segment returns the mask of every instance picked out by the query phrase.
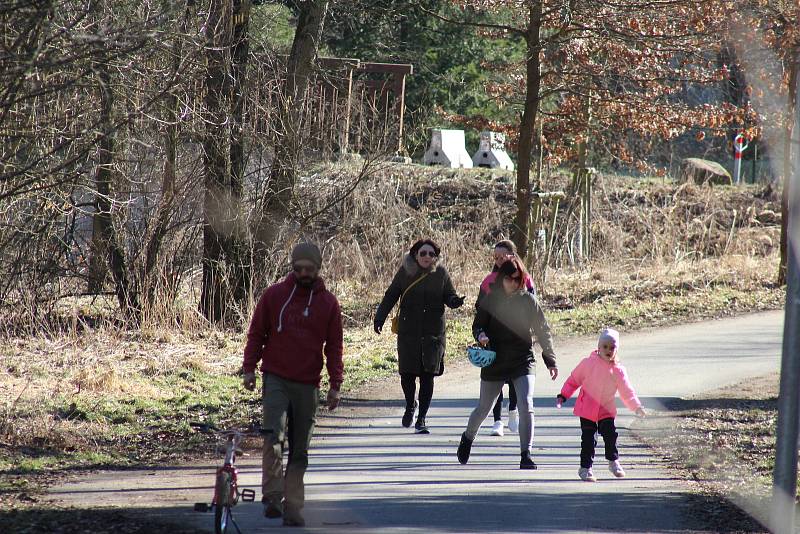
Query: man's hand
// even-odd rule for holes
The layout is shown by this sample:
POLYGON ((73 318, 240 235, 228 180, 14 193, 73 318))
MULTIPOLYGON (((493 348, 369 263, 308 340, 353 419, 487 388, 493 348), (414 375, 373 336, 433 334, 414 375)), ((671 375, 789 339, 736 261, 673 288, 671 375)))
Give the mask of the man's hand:
POLYGON ((327 405, 329 410, 333 411, 338 407, 340 400, 340 395, 339 391, 334 389, 329 389, 327 396, 327 405))
POLYGON ((555 381, 558 375, 558 371, 557 367, 549 367, 548 370, 552 380, 555 381))
POLYGON ((256 381, 256 377, 255 372, 248 372, 243 375, 243 385, 246 390, 252 391, 255 389, 256 381))
POLYGON ((383 325, 378 323, 379 322, 374 322, 374 332, 377 334, 381 334, 383 325))
POLYGON ((559 393, 556 397, 556 406, 557 408, 561 408, 563 403, 565 403, 567 399, 564 396, 559 393))
POLYGON ((646 413, 642 407, 640 407, 635 410, 635 415, 639 417, 644 418, 646 417, 646 413))

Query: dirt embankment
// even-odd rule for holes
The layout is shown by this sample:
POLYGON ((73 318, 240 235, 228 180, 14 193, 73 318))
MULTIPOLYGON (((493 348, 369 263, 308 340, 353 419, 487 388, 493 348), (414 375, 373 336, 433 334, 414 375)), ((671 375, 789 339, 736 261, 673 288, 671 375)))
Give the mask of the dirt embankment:
MULTIPOLYGON (((540 294, 551 308, 559 309, 626 298, 659 298, 722 286, 745 291, 773 288, 777 272, 780 229, 780 193, 767 186, 729 187, 674 183, 660 180, 598 175, 593 186, 591 218, 591 258, 584 257, 578 247, 580 202, 573 192, 570 176, 560 174, 547 178, 543 191, 563 191, 567 198, 559 203, 554 226, 550 225, 556 203, 544 202, 528 261, 540 294)), ((447 170, 414 166, 392 166, 379 171, 350 197, 316 221, 313 230, 326 244, 326 274, 340 294, 354 294, 353 286, 360 288, 355 299, 342 299, 351 325, 365 324, 385 288, 380 281, 392 278, 402 252, 419 237, 430 237, 442 245, 442 258, 459 286, 476 287, 491 263, 490 246, 498 239, 510 237, 516 210, 512 174, 484 169, 447 170)), ((325 205, 336 190, 308 189, 308 200, 315 206, 325 205)))

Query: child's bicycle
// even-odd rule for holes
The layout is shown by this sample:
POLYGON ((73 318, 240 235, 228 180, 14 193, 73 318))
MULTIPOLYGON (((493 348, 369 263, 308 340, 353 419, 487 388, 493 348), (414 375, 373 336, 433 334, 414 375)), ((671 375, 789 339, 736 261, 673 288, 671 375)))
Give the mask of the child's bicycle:
POLYGON ((205 512, 214 509, 215 534, 227 534, 228 526, 232 524, 238 533, 242 533, 233 518, 232 509, 240 499, 246 502, 253 502, 255 498, 255 491, 251 489, 239 489, 237 481, 238 471, 235 465, 236 456, 242 453, 238 446, 245 436, 259 436, 259 432, 244 432, 237 430, 221 430, 211 425, 200 423, 190 423, 191 426, 203 432, 215 432, 226 439, 224 447, 225 457, 223 465, 217 469, 215 477, 215 486, 213 498, 211 504, 203 503, 195 503, 194 510, 200 512, 205 512))

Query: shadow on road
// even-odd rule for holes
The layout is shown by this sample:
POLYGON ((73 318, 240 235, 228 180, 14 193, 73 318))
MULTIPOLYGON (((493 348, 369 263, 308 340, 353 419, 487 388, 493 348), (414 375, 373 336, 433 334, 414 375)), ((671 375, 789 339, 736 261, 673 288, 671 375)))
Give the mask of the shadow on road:
MULTIPOLYGON (((358 409, 358 416, 342 410, 335 412, 321 412, 320 421, 328 420, 335 421, 344 420, 373 419, 380 414, 361 410, 372 408, 381 412, 387 409, 401 410, 404 406, 404 401, 395 399, 375 400, 367 400, 344 397, 340 407, 358 409)), ((468 398, 441 398, 434 396, 430 414, 435 414, 437 410, 452 409, 466 410, 465 414, 468 415, 470 410, 476 406, 478 401, 477 390, 476 396, 468 398)), ((549 413, 541 414, 539 408, 555 408, 555 396, 534 396, 533 400, 536 417, 561 417, 560 413, 549 413)), ((639 397, 644 406, 654 408, 667 406, 675 402, 688 402, 676 397, 639 397)), ((563 405, 563 410, 571 410, 575 402, 575 396, 563 405)), ((616 398, 617 407, 625 410, 624 404, 616 398)), ((335 427, 337 425, 327 425, 323 424, 317 424, 317 428, 335 427)), ((504 406, 507 406, 507 393, 504 397, 504 406)))
MULTIPOLYGON (((530 484, 530 491, 498 492, 489 503, 483 495, 444 495, 419 499, 383 497, 318 502, 308 501, 306 509, 307 528, 317 532, 347 532, 355 530, 372 531, 378 523, 382 529, 435 530, 439 532, 498 531, 511 532, 558 532, 567 529, 579 531, 634 532, 705 532, 709 514, 733 513, 724 501, 712 496, 677 493, 652 493, 604 492, 552 496, 543 485, 548 481, 538 480, 530 484), (666 530, 654 528, 660 521, 653 511, 665 506, 684 510, 680 526, 666 530), (502 514, 497 513, 497 503, 502 503, 502 514)), ((96 509, 88 510, 72 508, 58 509, 33 508, 22 511, 0 511, 0 531, 16 533, 15 524, 34 525, 32 532, 142 534, 193 534, 212 528, 212 514, 196 513, 188 507, 165 507, 161 508, 96 509)), ((280 520, 265 520, 259 512, 260 503, 237 505, 236 516, 243 532, 258 532, 280 526, 280 520)), ((765 532, 742 512, 740 517, 729 517, 728 527, 715 532, 765 532)), ((464 483, 479 485, 493 483, 486 480, 465 480, 464 483)))

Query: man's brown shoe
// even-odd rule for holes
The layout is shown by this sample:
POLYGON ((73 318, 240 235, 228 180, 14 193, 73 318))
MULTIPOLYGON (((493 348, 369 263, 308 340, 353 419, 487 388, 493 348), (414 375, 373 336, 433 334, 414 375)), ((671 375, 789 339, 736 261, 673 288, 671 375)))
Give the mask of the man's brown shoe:
POLYGON ((265 498, 261 500, 264 506, 264 516, 268 518, 280 518, 283 514, 283 509, 280 496, 277 498, 265 498))

